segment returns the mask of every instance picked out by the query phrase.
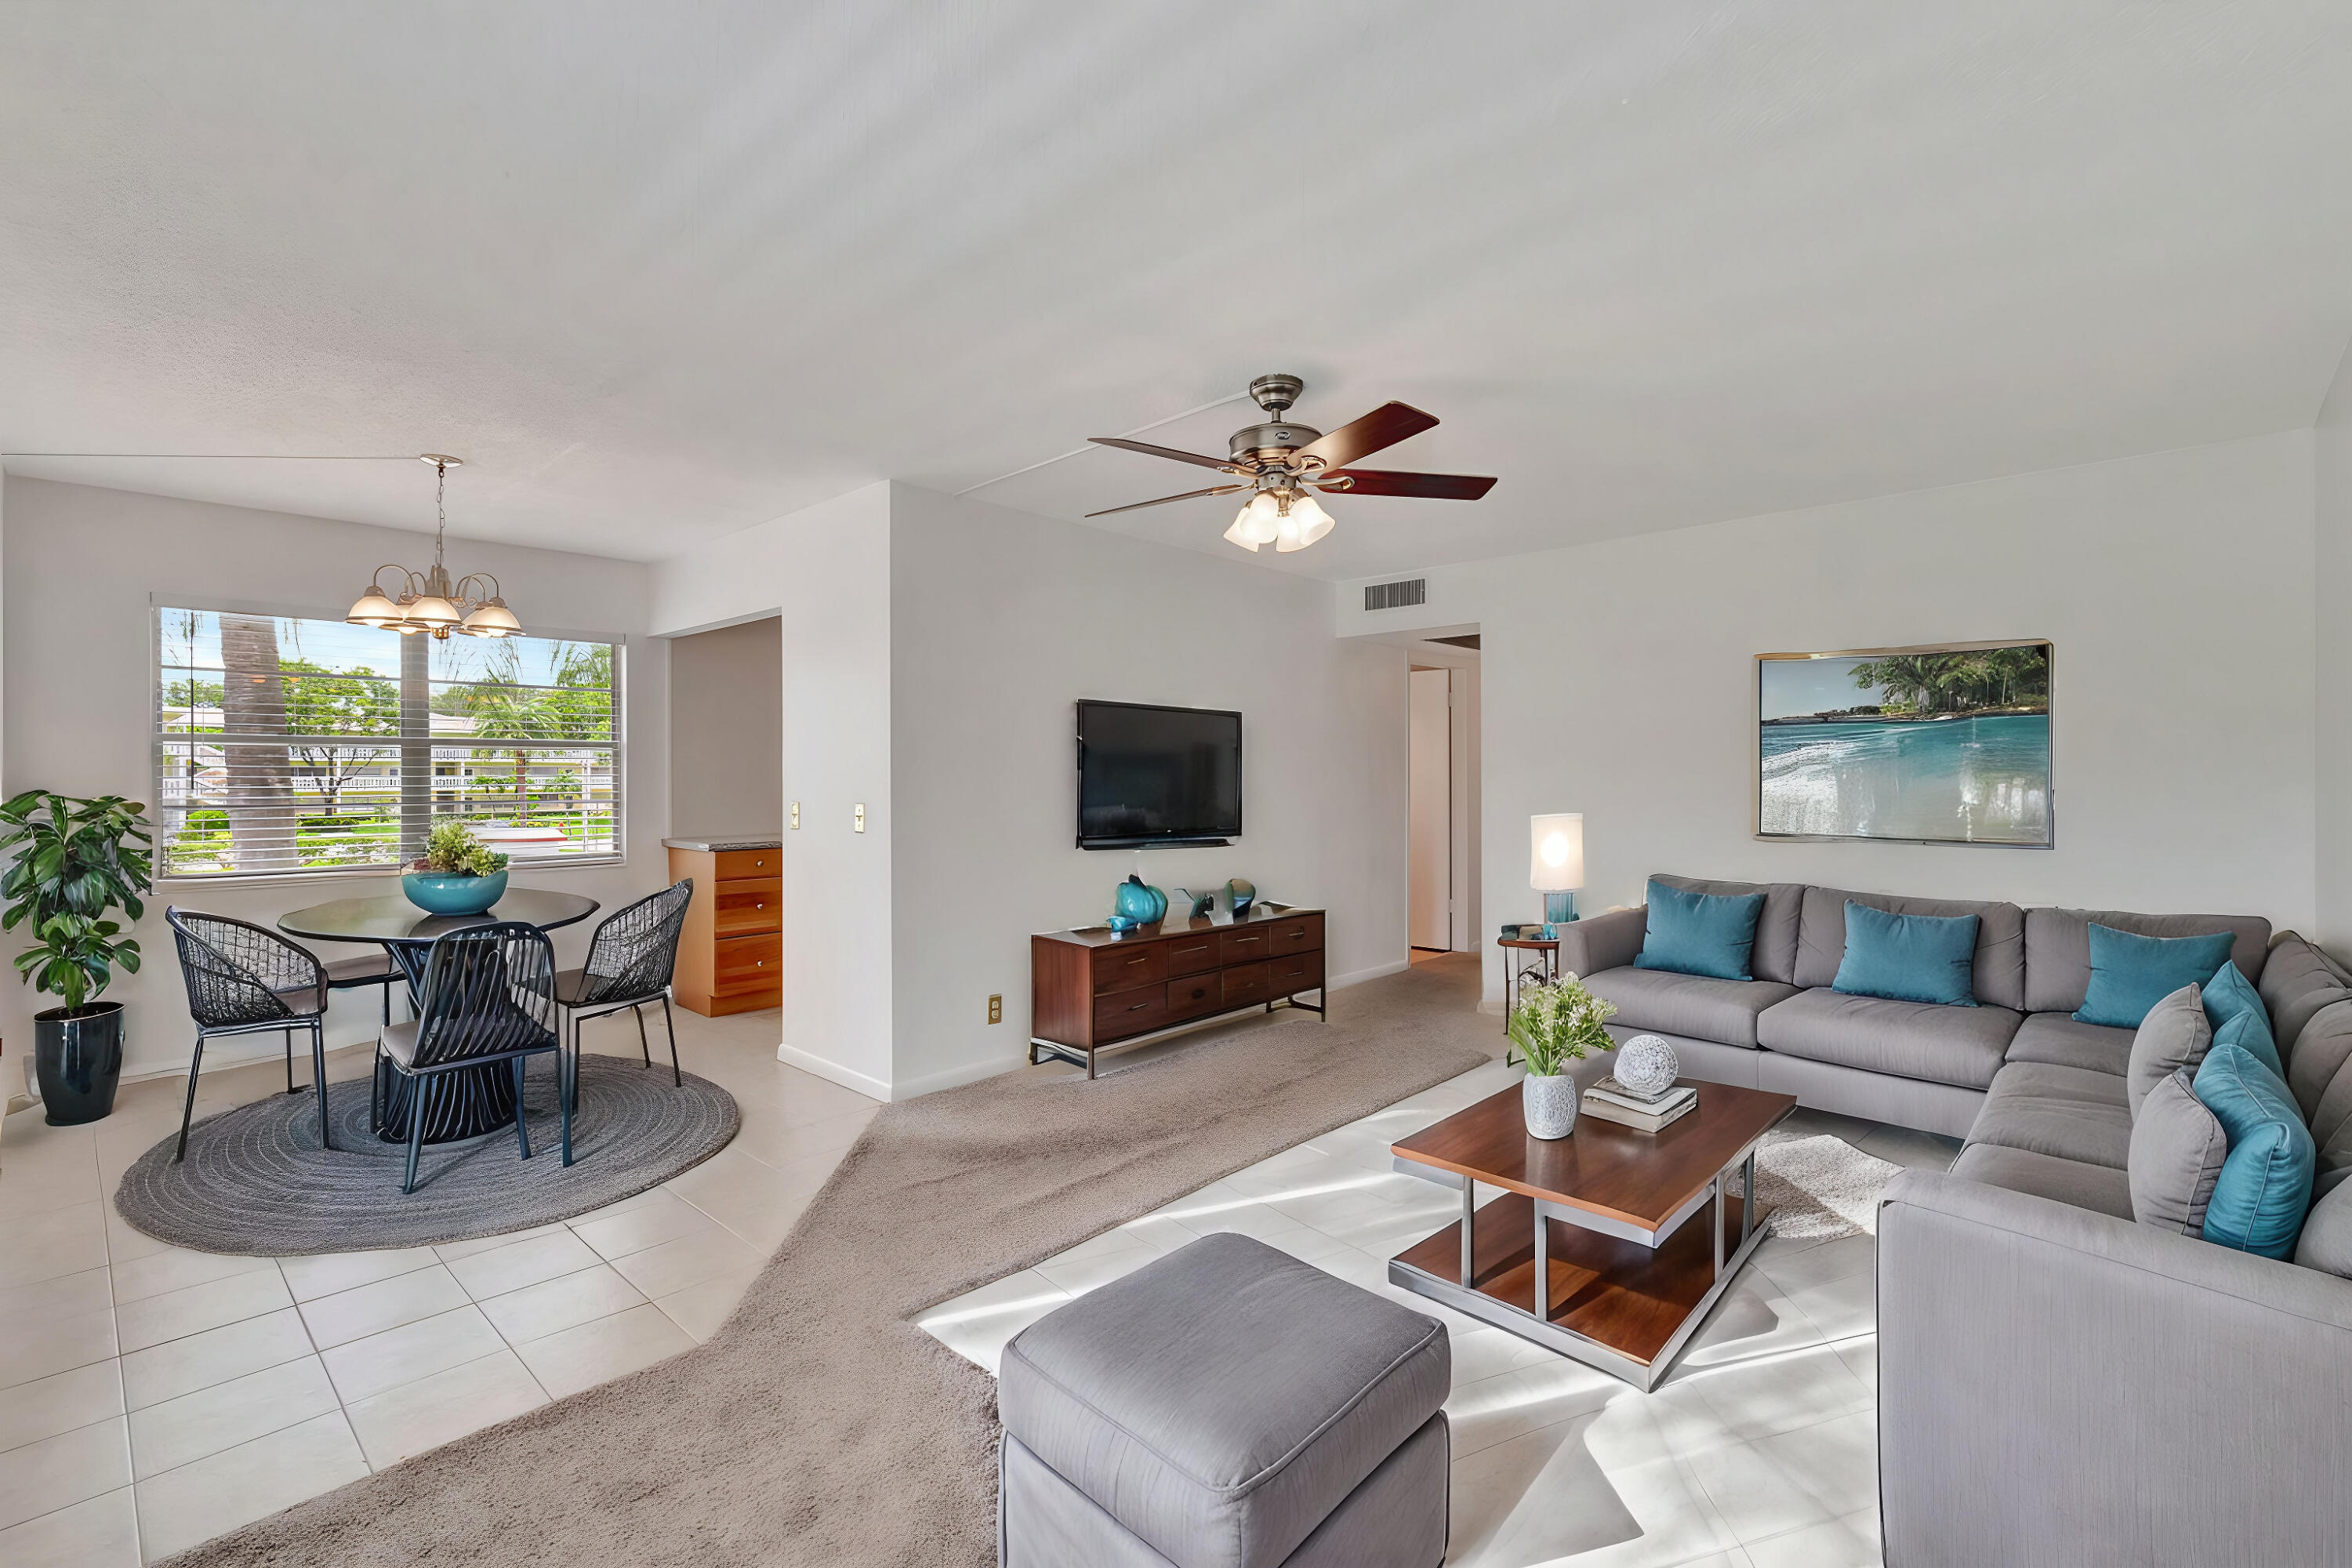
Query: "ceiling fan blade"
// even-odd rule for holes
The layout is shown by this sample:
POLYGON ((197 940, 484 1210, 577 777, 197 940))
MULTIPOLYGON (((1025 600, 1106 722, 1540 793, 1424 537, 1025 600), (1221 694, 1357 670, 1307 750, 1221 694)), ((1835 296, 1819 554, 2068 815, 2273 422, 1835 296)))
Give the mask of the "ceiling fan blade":
POLYGON ((1123 438, 1107 437, 1091 437, 1092 443, 1214 468, 1233 473, 1249 473, 1255 471, 1234 462, 1123 438))
POLYGON ((1191 499, 1235 493, 1253 487, 1243 484, 1234 484, 1214 487, 1085 514, 1088 519, 1191 499))
POLYGON ((1391 402, 1327 434, 1298 450, 1297 458, 1320 458, 1326 470, 1340 468, 1440 424, 1438 418, 1402 402, 1391 402))
POLYGON ((1481 499, 1496 482, 1495 478, 1357 468, 1318 473, 1312 481, 1320 486, 1344 479, 1354 481, 1332 493, 1370 496, 1393 496, 1471 500, 1481 499))

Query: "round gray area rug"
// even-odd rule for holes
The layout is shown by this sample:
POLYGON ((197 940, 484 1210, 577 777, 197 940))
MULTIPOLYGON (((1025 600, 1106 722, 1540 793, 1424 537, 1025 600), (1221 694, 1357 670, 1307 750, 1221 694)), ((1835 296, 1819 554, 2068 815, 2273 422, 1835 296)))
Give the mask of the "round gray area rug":
POLYGON ((723 1088, 691 1074, 674 1088, 668 1069, 593 1054, 583 1056, 572 1166, 562 1165, 554 1073, 534 1061, 524 1102, 532 1158, 522 1161, 512 1126, 482 1137, 424 1148, 414 1194, 400 1192, 406 1145, 380 1142, 368 1130, 369 1084, 364 1079, 328 1086, 335 1148, 320 1149, 315 1096, 307 1085, 298 1095, 278 1094, 203 1121, 192 1130, 184 1163, 173 1163, 176 1131, 142 1154, 124 1174, 114 1201, 124 1220, 149 1235, 184 1247, 231 1255, 281 1256, 408 1247, 507 1233, 579 1215, 657 1185, 712 1155, 730 1142, 740 1125, 737 1104, 723 1088))

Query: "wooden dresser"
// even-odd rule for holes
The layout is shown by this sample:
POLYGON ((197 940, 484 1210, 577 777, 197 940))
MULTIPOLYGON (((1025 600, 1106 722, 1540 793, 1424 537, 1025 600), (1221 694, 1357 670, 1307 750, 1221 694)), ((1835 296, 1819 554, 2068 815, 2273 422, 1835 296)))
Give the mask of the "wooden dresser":
POLYGON ((1318 910, 1271 907, 1237 920, 1221 913, 1193 920, 1178 917, 1121 935, 1101 926, 1033 935, 1030 1061, 1039 1061, 1041 1052, 1085 1065, 1091 1079, 1097 1049, 1260 1006, 1270 1012, 1278 1001, 1324 1014, 1325 913, 1318 910), (1298 994, 1313 991, 1316 1004, 1298 1003, 1298 994))
POLYGON ((779 840, 667 839, 670 881, 692 877, 694 889, 679 945, 672 994, 682 1006, 707 1016, 780 1006, 782 970, 782 853, 779 840))

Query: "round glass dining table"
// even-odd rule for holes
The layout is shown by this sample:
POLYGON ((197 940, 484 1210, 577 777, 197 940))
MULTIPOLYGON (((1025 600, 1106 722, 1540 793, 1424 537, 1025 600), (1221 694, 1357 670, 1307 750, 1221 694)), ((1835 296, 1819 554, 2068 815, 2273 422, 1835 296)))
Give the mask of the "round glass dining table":
MULTIPOLYGON (((400 895, 340 900, 293 911, 279 918, 277 927, 288 935, 310 941, 375 943, 384 948, 406 977, 413 1004, 420 1001, 424 973, 434 940, 446 932, 496 922, 517 921, 549 931, 581 921, 600 908, 598 901, 582 895, 512 888, 485 915, 442 916, 426 913, 400 895)), ((447 1073, 448 1089, 436 1092, 422 1141, 437 1144, 474 1137, 511 1126, 517 1110, 512 1069, 504 1062, 447 1073)), ((378 1138, 386 1142, 406 1142, 413 1083, 380 1059, 377 1066, 378 1138)))

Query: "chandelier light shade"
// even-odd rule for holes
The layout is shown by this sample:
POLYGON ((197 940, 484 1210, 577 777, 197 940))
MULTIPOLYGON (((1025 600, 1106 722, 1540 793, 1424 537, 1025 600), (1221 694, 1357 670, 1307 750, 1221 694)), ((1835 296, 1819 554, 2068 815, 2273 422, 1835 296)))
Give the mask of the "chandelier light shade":
POLYGON ((461 458, 442 454, 424 454, 421 460, 434 465, 436 471, 436 529, 433 565, 422 574, 393 563, 379 567, 363 595, 354 603, 345 619, 350 623, 395 630, 404 636, 426 635, 444 641, 454 632, 467 636, 496 638, 522 635, 521 625, 500 595, 500 585, 491 574, 472 574, 453 583, 443 563, 446 526, 446 479, 448 468, 462 466, 461 458), (402 575, 396 597, 386 593, 380 580, 386 570, 402 575))

